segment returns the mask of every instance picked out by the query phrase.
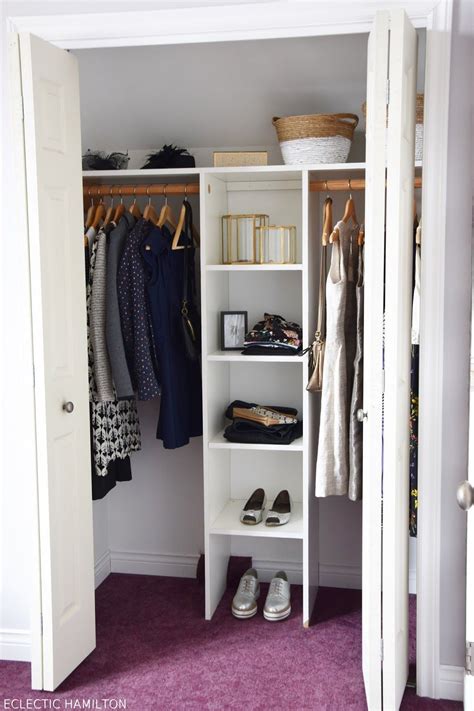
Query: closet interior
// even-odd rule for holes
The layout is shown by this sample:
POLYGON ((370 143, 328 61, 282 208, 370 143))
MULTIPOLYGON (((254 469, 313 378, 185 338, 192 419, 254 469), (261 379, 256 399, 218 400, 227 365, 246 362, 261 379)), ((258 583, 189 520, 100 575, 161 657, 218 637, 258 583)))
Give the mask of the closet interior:
MULTIPOLYGON (((365 122, 361 107, 366 99, 367 63, 367 34, 343 36, 74 51, 80 67, 82 149, 129 152, 128 169, 84 171, 85 207, 91 200, 138 205, 142 212, 149 201, 159 214, 166 198, 177 217, 185 197, 190 203, 200 243, 196 253, 197 290, 202 321, 202 356, 203 435, 176 449, 165 449, 156 435, 160 398, 138 402, 142 448, 131 456, 132 481, 120 483, 94 505, 96 585, 111 572, 194 577, 199 556, 205 554, 206 616, 210 620, 225 591, 229 556, 250 556, 262 580, 269 581, 276 570, 285 569, 291 582, 303 585, 303 625, 309 626, 319 586, 361 588, 362 530, 362 501, 350 501, 346 496, 315 498, 315 475, 321 394, 308 392, 308 355, 243 355, 239 350, 221 350, 220 312, 247 311, 249 329, 270 312, 302 326, 304 350, 311 344, 316 327, 323 208, 326 197, 332 197, 334 224, 341 219, 350 192, 360 221, 364 220, 365 122), (360 116, 347 164, 284 165, 272 121, 273 116, 350 112, 360 116), (296 226, 296 254, 293 264, 222 264, 222 216, 229 214, 265 214, 272 224, 296 226), (303 434, 287 445, 232 443, 223 437, 226 409, 233 400, 296 408, 303 423, 303 434), (291 522, 281 527, 242 526, 238 513, 255 488, 264 487, 269 502, 283 489, 289 490, 293 502, 291 522), (147 155, 169 143, 186 147, 196 160, 195 168, 142 170, 147 155), (213 168, 213 152, 223 150, 268 151, 268 166, 213 168)), ((424 60, 424 31, 419 31, 418 91, 423 92, 424 60)), ((415 593, 416 538, 410 539, 410 591, 415 593)), ((418 188, 421 180, 421 163, 417 163, 418 188)), ((421 215, 419 189, 417 211, 421 215)))

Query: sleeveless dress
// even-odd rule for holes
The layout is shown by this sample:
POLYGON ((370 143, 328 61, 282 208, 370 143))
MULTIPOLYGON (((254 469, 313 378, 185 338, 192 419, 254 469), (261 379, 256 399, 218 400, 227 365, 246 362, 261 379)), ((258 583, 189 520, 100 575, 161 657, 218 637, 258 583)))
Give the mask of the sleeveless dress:
POLYGON ((316 468, 316 496, 347 495, 349 476, 349 418, 354 368, 356 325, 356 308, 354 274, 351 262, 351 245, 352 231, 349 225, 340 220, 336 226, 339 231, 339 240, 333 244, 330 267, 326 285, 327 327, 322 389, 319 437, 316 468))
POLYGON ((350 412, 349 431, 349 478, 348 495, 350 499, 354 501, 362 498, 362 467, 363 445, 363 424, 357 420, 357 411, 363 406, 363 360, 364 306, 364 246, 359 246, 356 292, 357 315, 356 320, 356 353, 354 363, 354 377, 350 412))

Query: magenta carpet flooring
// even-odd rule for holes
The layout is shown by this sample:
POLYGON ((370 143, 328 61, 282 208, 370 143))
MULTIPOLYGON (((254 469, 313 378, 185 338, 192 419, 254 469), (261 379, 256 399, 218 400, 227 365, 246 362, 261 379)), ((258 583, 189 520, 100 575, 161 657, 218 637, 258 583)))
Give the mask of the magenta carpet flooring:
MULTIPOLYGON (((292 597, 293 613, 286 622, 267 623, 261 615, 246 621, 235 620, 230 613, 231 589, 225 596, 211 623, 203 620, 203 588, 196 580, 112 574, 97 590, 97 648, 54 694, 30 691, 30 666, 26 663, 0 662, 0 699, 61 699, 61 708, 67 708, 65 700, 97 699, 97 709, 101 699, 126 699, 128 710, 139 711, 212 710, 267 711, 275 708, 282 711, 325 710, 338 711, 366 709, 361 666, 361 597, 359 591, 320 588, 313 624, 307 631, 301 627, 301 588, 294 586, 292 597)), ((406 691, 402 706, 405 711, 462 709, 461 703, 418 698, 412 690, 406 691)), ((260 607, 264 602, 267 586, 263 586, 260 607)))

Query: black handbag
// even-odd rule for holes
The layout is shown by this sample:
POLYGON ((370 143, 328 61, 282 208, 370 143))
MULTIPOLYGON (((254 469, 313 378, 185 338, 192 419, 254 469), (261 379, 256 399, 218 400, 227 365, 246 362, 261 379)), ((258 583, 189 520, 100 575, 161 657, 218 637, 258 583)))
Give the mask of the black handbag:
POLYGON ((200 317, 195 304, 195 290, 194 263, 190 269, 189 260, 189 251, 193 250, 192 229, 193 220, 192 213, 192 209, 190 204, 186 199, 185 204, 186 212, 184 230, 184 251, 183 288, 181 304, 181 326, 185 351, 187 358, 192 361, 196 361, 199 357, 201 352, 201 338, 200 317), (192 293, 189 295, 189 288, 190 284, 192 293))

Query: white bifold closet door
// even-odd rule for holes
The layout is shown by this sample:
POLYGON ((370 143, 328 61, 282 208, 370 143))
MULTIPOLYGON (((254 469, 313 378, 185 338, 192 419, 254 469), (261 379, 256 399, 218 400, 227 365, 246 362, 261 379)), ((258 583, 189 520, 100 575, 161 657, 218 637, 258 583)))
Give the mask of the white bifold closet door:
POLYGON ((43 670, 35 670, 34 678, 42 680, 42 688, 53 691, 95 647, 94 573, 87 356, 82 198, 81 145, 78 66, 74 56, 28 34, 20 34, 21 79, 24 109, 24 126, 34 349, 40 566, 42 625, 42 638, 32 645, 32 662, 43 670))
POLYGON ((367 107, 366 263, 365 278, 364 407, 366 414, 364 429, 363 571, 363 671, 369 710, 396 711, 401 703, 408 675, 408 548, 410 357, 413 235, 414 158, 417 37, 403 10, 377 13, 373 30, 369 37, 367 107))

